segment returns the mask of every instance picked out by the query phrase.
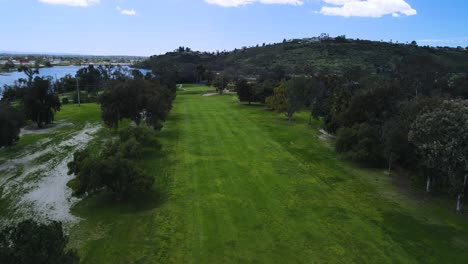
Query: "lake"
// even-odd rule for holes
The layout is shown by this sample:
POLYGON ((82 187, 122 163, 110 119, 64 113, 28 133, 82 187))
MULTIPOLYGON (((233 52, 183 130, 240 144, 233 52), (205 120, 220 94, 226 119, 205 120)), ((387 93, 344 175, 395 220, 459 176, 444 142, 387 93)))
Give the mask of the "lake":
MULTIPOLYGON (((75 76, 76 72, 80 69, 88 66, 57 66, 49 68, 43 68, 39 69, 39 76, 49 76, 60 79, 61 78, 68 74, 75 76)), ((9 73, 0 73, 0 89, 1 91, 4 85, 13 85, 14 81, 20 79, 18 78, 23 78, 27 79, 27 76, 22 72, 11 72, 9 73)), ((150 70, 139 69, 144 74, 150 70)), ((131 67, 125 66, 121 66, 124 68, 129 68, 131 67)))

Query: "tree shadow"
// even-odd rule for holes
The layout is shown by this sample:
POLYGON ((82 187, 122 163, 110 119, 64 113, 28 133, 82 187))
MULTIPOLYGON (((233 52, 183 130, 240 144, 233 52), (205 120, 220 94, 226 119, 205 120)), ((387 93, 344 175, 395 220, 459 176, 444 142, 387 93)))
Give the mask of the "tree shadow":
POLYGON ((464 263, 468 257, 468 251, 466 246, 457 246, 454 242, 457 238, 465 242, 460 244, 468 243, 468 233, 449 225, 437 225, 428 223, 410 216, 397 212, 389 211, 383 213, 383 222, 372 221, 377 225, 388 235, 395 241, 401 244, 406 251, 417 259, 422 263, 464 263), (430 251, 437 251, 437 255, 430 251))

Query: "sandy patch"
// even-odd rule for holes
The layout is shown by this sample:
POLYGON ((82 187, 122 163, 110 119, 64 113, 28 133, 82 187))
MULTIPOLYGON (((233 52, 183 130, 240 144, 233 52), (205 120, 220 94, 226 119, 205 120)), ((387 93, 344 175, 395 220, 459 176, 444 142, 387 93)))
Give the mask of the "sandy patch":
POLYGON ((204 93, 206 94, 203 94, 201 95, 205 97, 217 95, 219 93, 204 93))
POLYGON ((41 129, 36 126, 38 125, 30 125, 25 127, 21 129, 20 133, 20 137, 24 135, 33 134, 47 134, 52 132, 62 127, 66 126, 71 125, 71 123, 63 122, 58 122, 49 125, 46 127, 41 129))
POLYGON ((334 136, 330 134, 323 129, 319 129, 320 135, 319 134, 319 139, 323 140, 326 141, 324 140, 329 140, 334 138, 334 136))
POLYGON ((72 175, 67 175, 68 170, 67 165, 72 159, 75 150, 84 148, 101 127, 88 125, 85 128, 77 133, 71 134, 70 138, 55 145, 49 146, 33 153, 28 153, 21 157, 6 162, 0 166, 0 173, 5 175, 0 179, 3 183, 3 191, 2 198, 7 197, 12 201, 12 208, 19 217, 27 216, 40 220, 53 220, 68 223, 77 222, 79 219, 70 213, 70 208, 80 200, 72 196, 72 191, 66 184, 75 177, 72 175), (41 163, 36 160, 49 154, 53 154, 50 160, 41 163))

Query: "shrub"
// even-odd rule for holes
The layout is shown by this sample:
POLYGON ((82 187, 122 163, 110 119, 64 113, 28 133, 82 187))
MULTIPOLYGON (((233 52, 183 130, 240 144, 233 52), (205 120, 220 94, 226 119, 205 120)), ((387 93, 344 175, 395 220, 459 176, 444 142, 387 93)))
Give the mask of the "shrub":
POLYGON ((78 151, 74 155, 73 160, 68 164, 69 174, 74 173, 77 177, 77 182, 75 190, 75 194, 82 195, 86 193, 91 194, 97 193, 103 190, 107 190, 112 192, 117 200, 121 200, 126 198, 133 193, 147 192, 151 190, 154 182, 154 178, 144 173, 138 166, 136 161, 143 157, 143 144, 147 145, 150 142, 156 142, 158 149, 160 144, 152 138, 155 136, 149 132, 147 127, 132 127, 119 130, 119 137, 106 143, 102 151, 98 153, 94 153, 90 148, 78 151))
POLYGON ((24 122, 24 117, 17 111, 7 103, 0 103, 0 147, 11 146, 15 144, 19 139, 20 129, 24 122))
POLYGON ((76 251, 64 251, 68 242, 68 237, 64 235, 63 229, 61 223, 57 222, 53 222, 49 224, 37 224, 29 219, 14 226, 7 227, 0 231, 0 263, 24 263, 47 264, 72 264, 79 263, 79 258, 76 251))
POLYGON ((65 98, 62 98, 62 104, 69 104, 69 99, 67 97, 63 97, 65 98))
POLYGON ((382 162, 382 153, 378 150, 382 149, 379 142, 376 131, 366 123, 356 124, 351 127, 345 127, 338 130, 337 138, 335 148, 337 152, 342 153, 348 158, 356 162, 366 163, 372 165, 376 165, 382 162))

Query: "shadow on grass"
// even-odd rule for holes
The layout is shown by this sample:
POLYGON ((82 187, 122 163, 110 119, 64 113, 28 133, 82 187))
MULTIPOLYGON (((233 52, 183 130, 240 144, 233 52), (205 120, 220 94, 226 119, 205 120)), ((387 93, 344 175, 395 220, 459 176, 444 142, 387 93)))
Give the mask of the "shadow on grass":
POLYGON ((449 225, 437 225, 431 224, 402 213, 391 211, 383 212, 383 220, 381 223, 372 221, 377 225, 393 240, 403 245, 408 254, 415 256, 423 263, 465 263, 467 257, 468 233, 449 225), (436 249, 440 253, 436 255, 427 251, 427 249, 436 249), (457 240, 462 241, 461 243, 453 243, 457 240))
POLYGON ((95 195, 85 198, 72 208, 72 212, 81 217, 82 216, 86 217, 93 214, 93 212, 98 211, 101 213, 108 212, 113 212, 116 216, 120 214, 143 212, 144 211, 152 210, 158 207, 162 204, 164 199, 162 197, 158 192, 154 191, 146 193, 140 193, 134 194, 121 201, 117 201, 112 193, 104 191, 95 195))

